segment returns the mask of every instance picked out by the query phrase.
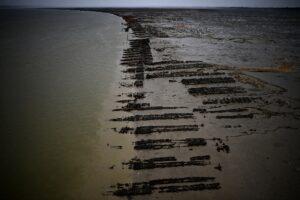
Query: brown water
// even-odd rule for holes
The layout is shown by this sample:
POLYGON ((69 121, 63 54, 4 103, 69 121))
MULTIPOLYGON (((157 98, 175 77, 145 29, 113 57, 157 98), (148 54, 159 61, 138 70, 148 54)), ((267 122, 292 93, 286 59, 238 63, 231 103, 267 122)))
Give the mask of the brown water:
MULTIPOLYGON (((101 137, 105 127, 103 119, 104 114, 103 103, 110 95, 109 90, 116 75, 121 49, 126 37, 121 31, 121 19, 110 14, 74 11, 34 10, 1 11, 0 39, 1 53, 1 108, 1 123, 4 127, 1 132, 1 147, 5 149, 1 151, 1 157, 6 186, 1 194, 0 198, 29 199, 98 199, 104 190, 102 186, 109 179, 120 178, 121 174, 109 174, 103 155, 107 155, 104 146, 106 136, 101 137)), ((113 162, 117 155, 108 156, 113 162)))

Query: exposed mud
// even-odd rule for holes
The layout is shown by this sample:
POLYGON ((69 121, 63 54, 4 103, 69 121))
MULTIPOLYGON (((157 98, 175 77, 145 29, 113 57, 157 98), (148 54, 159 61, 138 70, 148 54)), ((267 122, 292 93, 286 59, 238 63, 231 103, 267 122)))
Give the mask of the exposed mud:
POLYGON ((152 26, 148 25, 144 26, 144 29, 147 34, 152 37, 163 38, 168 38, 168 35, 165 33, 161 31, 160 31, 156 28, 152 26))
MULTIPOLYGON (((226 179, 230 164, 237 165, 237 161, 223 155, 231 154, 234 159, 240 153, 238 148, 231 148, 232 144, 229 139, 234 137, 254 135, 263 132, 268 132, 270 123, 290 123, 283 120, 283 116, 293 120, 298 120, 297 107, 292 104, 298 100, 285 98, 286 91, 283 86, 274 84, 250 74, 250 72, 261 73, 286 73, 291 71, 292 67, 284 66, 276 68, 244 67, 229 66, 201 61, 200 50, 192 43, 201 40, 225 41, 221 36, 204 34, 202 30, 195 29, 195 24, 184 21, 184 17, 175 17, 159 11, 145 11, 141 12, 132 10, 128 11, 111 11, 121 17, 126 21, 124 30, 128 32, 128 48, 124 49, 121 64, 122 80, 120 87, 123 93, 119 95, 113 115, 110 119, 115 126, 114 131, 121 134, 133 134, 132 147, 127 147, 113 144, 109 147, 123 152, 125 148, 133 148, 137 157, 124 159, 125 170, 130 169, 134 183, 116 184, 111 194, 118 196, 129 196, 190 191, 197 192, 187 197, 201 198, 200 190, 216 190, 222 187, 211 175, 218 174, 226 183, 226 179), (191 173, 191 167, 201 167, 201 172, 193 171, 196 177, 176 177, 191 173), (160 176, 166 179, 151 179, 161 171, 165 171, 160 176), (191 134, 191 138, 187 138, 186 134, 191 134), (203 173, 209 177, 202 177, 203 173), (267 120, 272 118, 273 122, 267 120)), ((229 38, 225 42, 245 43, 251 40, 243 38, 229 38)), ((224 193, 233 193, 227 189, 224 193)), ((115 165, 110 169, 115 171, 115 165)), ((184 15, 190 16, 187 11, 184 15)))

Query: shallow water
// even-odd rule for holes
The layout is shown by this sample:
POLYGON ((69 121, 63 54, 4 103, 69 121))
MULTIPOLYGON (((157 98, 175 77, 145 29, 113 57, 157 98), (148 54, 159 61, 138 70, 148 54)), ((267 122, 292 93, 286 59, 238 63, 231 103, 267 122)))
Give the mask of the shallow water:
MULTIPOLYGON (((1 198, 10 197, 16 199, 99 199, 99 195, 103 192, 101 185, 106 181, 103 173, 107 168, 102 165, 104 161, 103 150, 101 144, 104 140, 99 133, 105 125, 101 119, 103 112, 103 102, 109 95, 110 85, 114 79, 123 42, 126 38, 121 31, 121 19, 110 14, 74 11, 36 10, 1 11, 0 17, 1 21, 0 30, 1 62, 1 118, 4 128, 1 132, 1 146, 4 150, 1 157, 6 186, 1 194, 1 198)), ((109 176, 113 180, 114 175, 109 176)))

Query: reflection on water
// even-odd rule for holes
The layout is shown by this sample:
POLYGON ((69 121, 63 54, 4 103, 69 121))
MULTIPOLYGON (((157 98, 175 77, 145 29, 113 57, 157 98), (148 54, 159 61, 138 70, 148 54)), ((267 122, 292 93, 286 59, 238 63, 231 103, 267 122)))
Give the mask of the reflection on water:
MULTIPOLYGON (((44 10, 26 11, 1 11, 0 43, 1 47, 1 87, 3 98, 1 103, 2 107, 1 120, 5 127, 2 131, 1 146, 5 148, 2 157, 7 186, 1 197, 13 197, 17 199, 99 199, 99 195, 103 192, 102 187, 109 178, 104 176, 108 168, 104 163, 103 155, 107 155, 106 151, 102 149, 106 136, 102 137, 103 124, 99 123, 99 116, 103 115, 102 106, 105 98, 109 98, 109 91, 110 85, 115 75, 124 36, 121 32, 121 18, 108 14, 73 11, 48 11, 44 10)), ((109 174, 110 178, 121 177, 121 174, 113 175, 109 174)), ((117 158, 109 157, 112 161, 117 158)))

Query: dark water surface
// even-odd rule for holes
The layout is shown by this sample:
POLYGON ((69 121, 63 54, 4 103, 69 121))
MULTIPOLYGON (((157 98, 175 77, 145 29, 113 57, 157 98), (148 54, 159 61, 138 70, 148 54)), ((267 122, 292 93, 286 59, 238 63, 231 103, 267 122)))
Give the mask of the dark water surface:
POLYGON ((98 119, 102 109, 102 104, 114 76, 123 39, 121 32, 121 19, 113 15, 100 13, 71 11, 37 10, 10 10, 6 11, 2 10, 0 16, 0 42, 1 50, 0 54, 1 70, 1 124, 3 128, 1 132, 1 154, 1 163, 5 177, 4 182, 5 186, 4 191, 0 195, 1 199, 11 198, 18 199, 85 199, 86 194, 80 195, 84 184, 88 178, 94 176, 95 171, 90 169, 90 163, 97 159, 101 164, 101 158, 97 152, 98 138, 97 133, 101 125, 98 119))

